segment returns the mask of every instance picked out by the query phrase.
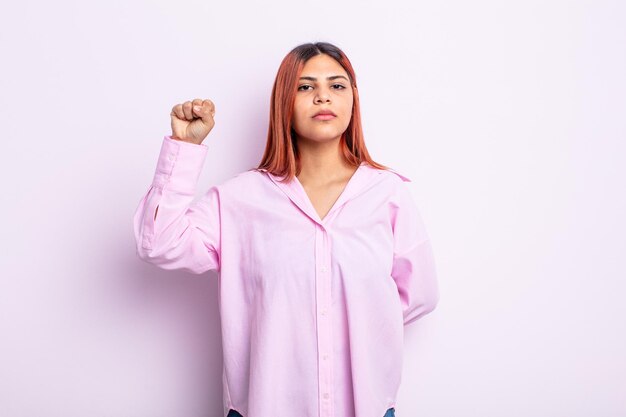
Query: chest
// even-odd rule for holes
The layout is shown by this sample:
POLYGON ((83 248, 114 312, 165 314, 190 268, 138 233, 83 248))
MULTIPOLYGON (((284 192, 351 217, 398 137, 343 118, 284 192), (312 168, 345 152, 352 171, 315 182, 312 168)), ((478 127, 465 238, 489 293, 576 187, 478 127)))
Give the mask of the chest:
POLYGON ((345 188, 348 181, 343 181, 335 184, 322 187, 303 186, 304 189, 312 205, 322 221, 338 199, 345 188))
MULTIPOLYGON (((322 282, 336 288, 330 293, 337 294, 338 287, 345 279, 365 291, 377 288, 381 291, 388 291, 391 282, 387 279, 391 271, 393 256, 393 234, 385 194, 373 189, 349 200, 322 226, 305 213, 290 199, 278 193, 276 199, 260 202, 246 198, 247 204, 255 204, 245 209, 246 214, 242 216, 242 204, 232 204, 227 200, 222 203, 222 227, 229 232, 221 235, 221 262, 232 266, 242 278, 241 284, 247 292, 246 299, 251 300, 263 293, 271 298, 279 294, 309 294, 314 296, 316 282, 322 282)), ((342 190, 337 190, 333 193, 309 189, 310 211, 314 209, 323 216, 342 190)), ((305 203, 299 198, 298 203, 305 203)))

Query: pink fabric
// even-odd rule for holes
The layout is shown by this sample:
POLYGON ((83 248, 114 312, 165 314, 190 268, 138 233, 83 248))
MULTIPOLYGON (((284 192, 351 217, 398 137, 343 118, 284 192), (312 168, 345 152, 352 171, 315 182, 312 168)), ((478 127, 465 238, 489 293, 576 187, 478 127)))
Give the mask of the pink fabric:
POLYGON ((395 172, 375 169, 364 163, 357 170, 328 214, 321 221, 297 177, 288 184, 278 183, 279 178, 263 170, 244 171, 219 185, 213 186, 194 202, 194 196, 208 147, 180 141, 165 135, 152 185, 137 207, 134 219, 138 257, 163 269, 181 269, 197 274, 217 269, 223 345, 224 416, 232 407, 246 417, 273 417, 286 415, 304 417, 382 417, 388 408, 395 407, 403 361, 403 326, 433 311, 439 299, 434 260, 429 238, 406 182, 411 180, 395 172))

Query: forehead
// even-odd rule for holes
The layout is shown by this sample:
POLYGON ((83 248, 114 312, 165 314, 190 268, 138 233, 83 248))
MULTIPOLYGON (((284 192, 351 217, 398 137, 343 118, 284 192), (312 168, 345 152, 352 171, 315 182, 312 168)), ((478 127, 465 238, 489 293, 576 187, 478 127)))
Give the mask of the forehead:
POLYGON ((303 68, 301 76, 314 75, 314 74, 343 75, 348 76, 347 72, 343 68, 336 60, 329 56, 325 54, 321 54, 313 57, 308 60, 305 64, 303 68))

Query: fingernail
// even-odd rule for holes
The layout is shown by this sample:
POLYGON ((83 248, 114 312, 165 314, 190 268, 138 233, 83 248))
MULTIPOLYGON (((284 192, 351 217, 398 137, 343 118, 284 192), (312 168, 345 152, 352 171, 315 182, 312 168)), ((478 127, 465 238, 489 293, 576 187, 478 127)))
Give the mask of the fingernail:
POLYGON ((199 111, 201 110, 201 107, 199 106, 194 106, 194 108, 193 106, 194 110, 199 111))

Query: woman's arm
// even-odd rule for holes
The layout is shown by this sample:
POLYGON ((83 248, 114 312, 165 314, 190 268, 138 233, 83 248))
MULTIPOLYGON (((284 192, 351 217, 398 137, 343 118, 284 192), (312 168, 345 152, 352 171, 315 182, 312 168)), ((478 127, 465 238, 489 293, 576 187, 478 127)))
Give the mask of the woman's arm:
POLYGON ((134 216, 134 231, 138 256, 143 260, 164 269, 179 269, 198 274, 214 269, 219 270, 220 250, 220 207, 218 187, 212 186, 195 204, 193 201, 199 176, 207 154, 207 146, 174 139, 170 136, 165 136, 163 141, 152 185, 139 203, 134 216))
POLYGON ((433 310, 439 301, 439 294, 434 257, 429 238, 420 214, 408 187, 405 183, 399 183, 395 193, 390 202, 390 214, 394 237, 394 253, 392 273, 392 277, 396 283, 403 308, 404 325, 406 325, 415 321, 433 310))

